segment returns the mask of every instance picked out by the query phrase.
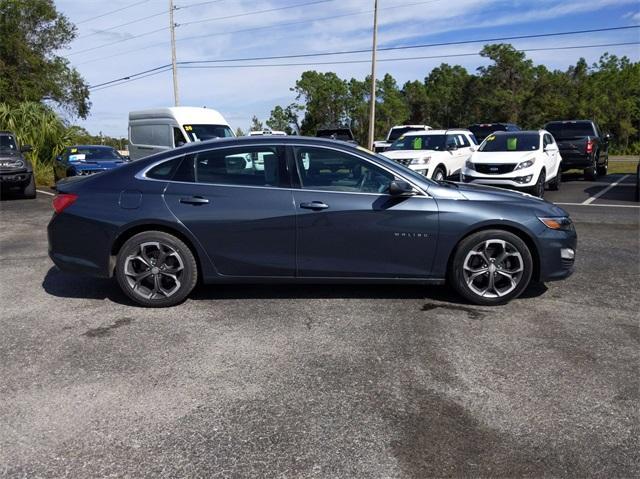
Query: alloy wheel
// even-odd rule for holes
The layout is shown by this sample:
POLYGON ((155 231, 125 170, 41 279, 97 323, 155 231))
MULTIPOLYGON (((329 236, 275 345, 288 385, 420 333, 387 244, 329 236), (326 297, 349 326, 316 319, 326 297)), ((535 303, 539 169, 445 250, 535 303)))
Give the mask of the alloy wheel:
POLYGON ((128 256, 125 260, 124 273, 127 283, 135 294, 145 299, 170 298, 180 289, 184 268, 184 264, 180 255, 173 247, 161 242, 146 242, 140 244, 136 252, 128 256))
POLYGON ((463 263, 463 276, 469 289, 478 296, 489 298, 497 298, 505 296, 517 288, 523 276, 524 270, 524 262, 521 254, 513 244, 501 239, 489 239, 478 244, 469 251, 463 263))

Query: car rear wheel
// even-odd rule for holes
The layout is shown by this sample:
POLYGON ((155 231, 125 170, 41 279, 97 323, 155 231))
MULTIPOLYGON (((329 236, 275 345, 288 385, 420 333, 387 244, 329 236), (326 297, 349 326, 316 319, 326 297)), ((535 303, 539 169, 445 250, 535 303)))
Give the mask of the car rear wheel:
POLYGON ((165 232, 155 231, 150 231, 138 234, 127 240, 118 253, 116 267, 116 275, 118 283, 125 294, 134 301, 144 306, 151 307, 163 307, 176 305, 183 301, 195 287, 197 280, 197 267, 195 258, 189 247, 178 238, 165 232))
POLYGON ((597 179, 598 171, 596 159, 594 157, 593 162, 593 164, 589 167, 584 169, 584 176, 585 180, 590 181, 594 181, 597 179))
POLYGON ((602 176, 606 176, 608 173, 608 160, 602 165, 597 166, 597 175, 602 176))
POLYGON ((517 236, 509 232, 501 230, 488 230, 473 234, 461 241, 456 250, 449 273, 449 281, 456 291, 466 299, 473 303, 486 306, 504 304, 520 295, 527 287, 531 279, 533 268, 532 254, 526 244, 517 236))
POLYGON ((561 171, 558 169, 557 173, 554 179, 549 182, 548 185, 550 190, 555 191, 559 190, 560 189, 561 179, 561 171))
POLYGON ((544 197, 545 186, 546 176, 544 170, 542 170, 539 175, 538 180, 534 186, 530 188, 530 193, 535 196, 542 198, 544 197))

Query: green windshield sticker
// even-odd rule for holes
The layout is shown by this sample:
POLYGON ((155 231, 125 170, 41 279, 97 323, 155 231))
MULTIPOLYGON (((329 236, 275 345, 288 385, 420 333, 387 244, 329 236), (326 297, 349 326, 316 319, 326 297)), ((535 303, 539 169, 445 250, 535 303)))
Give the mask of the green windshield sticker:
POLYGON ((421 150, 422 148, 422 138, 420 137, 416 137, 414 140, 413 145, 413 149, 417 150, 421 150))
POLYGON ((517 137, 510 137, 512 138, 507 138, 507 143, 506 141, 507 146, 507 150, 511 151, 515 151, 517 148, 517 137))

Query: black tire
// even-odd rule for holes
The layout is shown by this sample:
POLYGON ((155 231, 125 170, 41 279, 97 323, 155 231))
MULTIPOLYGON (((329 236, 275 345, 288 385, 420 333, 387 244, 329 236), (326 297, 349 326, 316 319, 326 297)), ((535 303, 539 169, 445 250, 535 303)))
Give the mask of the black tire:
POLYGON ((544 196, 546 177, 544 169, 542 170, 535 185, 530 188, 529 193, 542 199, 544 196))
MULTIPOLYGON (((524 242, 518 236, 503 230, 485 230, 473 234, 463 239, 456 248, 448 276, 449 283, 462 297, 471 302, 479 305, 490 306, 504 304, 517 297, 526 289, 530 282, 533 270, 533 262, 530 250, 524 242), (495 252, 496 258, 500 258, 499 242, 505 242, 504 251, 510 251, 509 255, 500 263, 490 261, 487 265, 487 272, 476 276, 470 287, 468 282, 471 269, 465 269, 465 263, 478 260, 483 261, 485 257, 478 255, 478 248, 485 244, 485 253, 491 257, 495 252), (517 282, 511 291, 501 285, 506 282, 512 287, 504 273, 510 274, 521 266, 522 273, 517 276, 517 282), (489 282, 490 273, 495 279, 496 288, 491 294, 488 289, 486 295, 479 294, 478 290, 482 288, 483 281, 489 282), (492 264, 493 270, 488 269, 492 264), (500 290, 504 293, 499 295, 500 290)), ((478 265, 479 272, 483 265, 478 265)))
POLYGON ((553 191, 557 191, 560 189, 561 181, 561 171, 558 169, 557 173, 554 179, 552 180, 548 183, 549 189, 553 191))
POLYGON ((606 176, 608 173, 608 158, 604 163, 603 165, 598 165, 596 169, 597 175, 600 176, 606 176))
POLYGON ((585 180, 590 181, 594 181, 597 179, 598 173, 597 163, 595 158, 594 157, 592 165, 589 167, 584 169, 584 176, 585 180))
POLYGON ((128 297, 139 304, 148 307, 164 307, 173 306, 184 301, 196 285, 198 277, 198 271, 196 261, 193 253, 185 243, 173 235, 159 231, 149 231, 138 234, 127 240, 118 253, 115 273, 119 286, 128 297), (134 280, 134 274, 138 274, 139 281, 134 280))
POLYGON ((27 199, 32 199, 36 198, 36 191, 35 178, 33 174, 32 173, 30 180, 28 184, 24 189, 22 193, 22 196, 27 199))
POLYGON ((432 176, 432 179, 436 181, 441 181, 446 179, 446 173, 445 169, 441 166, 439 166, 435 168, 435 169, 432 176))

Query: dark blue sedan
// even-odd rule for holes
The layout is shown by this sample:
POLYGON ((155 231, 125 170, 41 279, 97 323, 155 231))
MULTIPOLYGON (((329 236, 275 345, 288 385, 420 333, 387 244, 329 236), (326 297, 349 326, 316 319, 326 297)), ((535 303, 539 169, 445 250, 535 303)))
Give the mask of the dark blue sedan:
POLYGON ((564 209, 526 194, 487 187, 429 180, 393 161, 343 142, 303 137, 246 137, 202 142, 151 156, 99 175, 61 181, 53 204, 55 213, 48 227, 49 255, 60 269, 102 277, 115 277, 125 294, 144 306, 170 306, 185 300, 198 281, 209 283, 247 282, 398 283, 442 284, 446 281, 470 302, 486 305, 502 304, 520 295, 532 279, 543 282, 565 278, 573 272, 577 237, 572 223, 564 209))
POLYGON ((100 145, 77 145, 75 146, 67 147, 61 155, 57 157, 54 163, 54 173, 55 181, 71 176, 86 176, 112 169, 120 166, 127 161, 113 147, 100 145))

